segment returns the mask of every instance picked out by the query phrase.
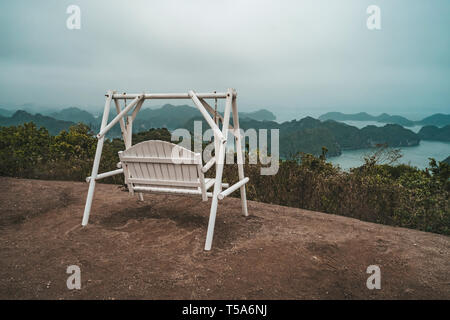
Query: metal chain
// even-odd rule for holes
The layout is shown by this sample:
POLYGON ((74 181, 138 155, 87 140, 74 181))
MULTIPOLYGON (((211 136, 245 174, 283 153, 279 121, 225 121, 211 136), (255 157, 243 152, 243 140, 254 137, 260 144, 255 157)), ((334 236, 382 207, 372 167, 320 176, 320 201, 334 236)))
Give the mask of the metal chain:
MULTIPOLYGON (((124 102, 124 109, 127 105, 126 102, 127 99, 125 97, 124 102)), ((125 95, 127 93, 124 92, 123 94, 125 95)))
MULTIPOLYGON (((215 99, 215 111, 214 118, 214 122, 217 123, 217 96, 215 99)), ((216 93, 216 91, 213 92, 216 93)))

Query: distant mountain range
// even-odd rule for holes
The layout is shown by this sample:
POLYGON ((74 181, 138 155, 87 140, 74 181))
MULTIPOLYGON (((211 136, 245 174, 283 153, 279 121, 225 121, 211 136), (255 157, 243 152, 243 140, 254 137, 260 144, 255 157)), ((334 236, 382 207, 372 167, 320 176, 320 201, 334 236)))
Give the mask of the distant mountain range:
MULTIPOLYGON (((417 134, 398 124, 387 124, 382 127, 371 125, 361 129, 335 120, 320 120, 309 117, 280 123, 274 122, 275 116, 267 110, 260 110, 254 112, 240 113, 240 125, 244 130, 251 129, 280 129, 280 155, 287 158, 300 151, 317 155, 321 154, 323 146, 327 148, 329 156, 336 156, 341 154, 342 150, 352 150, 371 147, 381 144, 387 144, 392 147, 401 147, 418 145, 421 139, 428 140, 450 141, 450 124, 440 128, 433 125, 424 126, 417 134)), ((25 111, 19 110, 9 116, 0 116, 0 126, 18 125, 27 122, 33 122, 40 127, 46 127, 52 135, 56 135, 62 130, 66 130, 76 123, 81 122, 90 126, 94 132, 98 131, 101 119, 86 111, 76 108, 67 108, 57 112, 52 112, 50 116, 39 114, 31 114, 25 111)), ((133 132, 139 132, 154 128, 160 128, 164 127, 170 130, 178 128, 184 128, 193 131, 193 120, 199 120, 204 122, 204 131, 208 126, 196 108, 186 105, 175 106, 168 104, 154 110, 148 108, 141 110, 133 126, 133 132)), ((350 115, 351 120, 360 121, 355 119, 373 120, 369 114, 362 113, 355 115, 350 115)), ((108 134, 109 138, 120 136, 120 128, 117 124, 108 134)), ((442 116, 434 115, 421 121, 442 122, 442 116)), ((333 113, 338 119, 348 119, 345 114, 333 113)), ((377 118, 387 122, 387 116, 377 118)), ((111 111, 110 120, 115 116, 115 112, 111 111)), ((388 116, 397 120, 400 118, 393 116, 388 116)), ((1 115, 6 113, 0 109, 1 115)))
MULTIPOLYGON (((57 134, 62 130, 67 129, 72 125, 80 122, 90 126, 92 130, 98 131, 100 126, 101 117, 96 117, 89 112, 75 107, 70 107, 58 111, 54 111, 47 115, 43 115, 39 113, 33 114, 23 110, 19 110, 15 112, 0 108, 0 126, 7 126, 16 125, 32 121, 38 126, 43 126, 47 128, 52 135, 57 134)), ((188 119, 198 116, 199 112, 196 108, 186 105, 180 105, 176 106, 167 104, 159 108, 155 109, 146 108, 141 110, 133 125, 133 131, 135 132, 147 130, 151 128, 165 128, 172 130, 182 127, 188 119)), ((241 119, 252 119, 260 121, 275 120, 276 118, 274 114, 267 110, 262 109, 252 112, 240 112, 239 114, 241 119)), ((116 137, 120 136, 120 128, 117 124, 109 133, 108 137, 116 137)), ((108 119, 111 120, 116 116, 116 112, 112 110, 108 119)))
POLYGON ((59 120, 51 117, 45 116, 38 114, 33 115, 23 110, 19 110, 14 113, 11 117, 6 117, 0 116, 0 126, 15 126, 20 125, 27 122, 33 122, 39 127, 46 127, 50 134, 54 135, 58 134, 61 130, 66 130, 72 125, 74 125, 74 122, 59 120))
POLYGON ((96 119, 92 114, 87 111, 79 109, 80 108, 75 107, 71 107, 69 108, 63 109, 63 110, 51 113, 49 116, 59 120, 69 121, 77 123, 80 122, 89 125, 97 125, 101 120, 101 118, 96 119))
POLYGON ((273 113, 269 111, 264 109, 260 109, 260 110, 252 112, 240 112, 238 117, 242 120, 243 119, 251 119, 261 121, 275 121, 276 117, 273 113))
POLYGON ((7 117, 8 117, 15 113, 16 111, 21 110, 31 114, 36 114, 38 113, 42 115, 49 116, 50 116, 51 113, 55 111, 55 108, 37 105, 36 105, 32 103, 24 103, 26 104, 16 105, 0 105, 0 116, 7 117))
MULTIPOLYGON (((342 150, 352 150, 373 147, 380 144, 387 144, 392 147, 401 147, 418 145, 420 141, 419 135, 399 125, 393 124, 388 124, 383 127, 372 126, 368 126, 362 129, 339 122, 331 120, 327 121, 321 121, 308 116, 300 120, 294 120, 282 123, 281 124, 273 121, 259 121, 248 119, 240 120, 240 127, 245 130, 252 128, 256 130, 263 129, 279 129, 280 155, 286 158, 293 156, 300 151, 316 155, 320 155, 324 146, 328 149, 328 156, 337 156, 341 154, 342 150)), ((203 121, 203 128, 208 128, 207 124, 200 116, 187 121, 183 126, 192 132, 194 121, 203 121)))
POLYGON ((435 126, 442 127, 446 126, 450 124, 450 114, 445 114, 437 113, 439 114, 434 114, 421 120, 417 122, 416 123, 420 125, 431 125, 435 126))
MULTIPOLYGON (((351 150, 374 147, 380 144, 386 144, 391 147, 401 147, 418 145, 420 141, 420 137, 412 131, 395 124, 388 124, 383 127, 369 126, 359 129, 353 126, 334 121, 322 121, 309 117, 298 120, 283 123, 278 126, 280 130, 280 154, 287 157, 301 150, 301 151, 318 155, 322 152, 322 146, 327 147, 329 156, 336 156, 341 154, 342 150, 351 150)), ((244 128, 251 127, 256 127, 257 124, 253 121, 244 121, 240 126, 244 128)), ((266 126, 265 122, 262 127, 266 126)))
POLYGON ((10 117, 14 112, 15 111, 4 109, 5 108, 0 108, 0 116, 3 117, 10 117))
POLYGON ((450 124, 450 114, 434 114, 419 121, 413 121, 401 116, 395 115, 391 115, 384 113, 378 116, 374 116, 367 113, 363 112, 352 114, 347 114, 339 112, 329 112, 324 114, 319 117, 320 120, 350 121, 374 121, 382 123, 388 123, 397 124, 408 127, 419 125, 425 126, 426 125, 434 125, 432 126, 442 127, 450 124))

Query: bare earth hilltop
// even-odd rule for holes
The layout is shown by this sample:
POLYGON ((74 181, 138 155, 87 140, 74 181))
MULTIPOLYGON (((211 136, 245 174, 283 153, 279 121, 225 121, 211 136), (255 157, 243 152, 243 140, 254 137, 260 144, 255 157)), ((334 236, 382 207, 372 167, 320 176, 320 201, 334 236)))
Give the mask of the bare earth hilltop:
POLYGON ((166 195, 145 195, 145 202, 140 202, 116 185, 98 184, 89 226, 84 228, 80 226, 87 188, 86 183, 15 179, 2 177, 0 187, 0 299, 353 299, 450 299, 450 238, 446 236, 364 222, 340 216, 249 201, 250 218, 241 216, 240 199, 228 198, 220 202, 212 251, 203 251, 210 203, 197 198, 166 195), (378 265, 381 270, 381 290, 369 290, 366 286, 367 275, 366 270, 369 265, 378 265), (81 290, 67 290, 68 265, 78 265, 81 269, 81 290))

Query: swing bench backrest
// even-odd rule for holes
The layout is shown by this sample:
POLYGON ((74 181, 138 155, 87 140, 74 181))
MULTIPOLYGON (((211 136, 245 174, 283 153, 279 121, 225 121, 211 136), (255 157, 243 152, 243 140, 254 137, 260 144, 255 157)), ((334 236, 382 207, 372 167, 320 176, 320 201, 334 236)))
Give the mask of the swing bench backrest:
POLYGON ((205 180, 202 170, 202 162, 201 155, 179 146, 168 142, 157 140, 149 140, 137 144, 124 151, 119 152, 119 157, 124 174, 126 183, 131 194, 135 192, 154 192, 202 195, 203 200, 207 200, 208 195, 206 191, 205 180))

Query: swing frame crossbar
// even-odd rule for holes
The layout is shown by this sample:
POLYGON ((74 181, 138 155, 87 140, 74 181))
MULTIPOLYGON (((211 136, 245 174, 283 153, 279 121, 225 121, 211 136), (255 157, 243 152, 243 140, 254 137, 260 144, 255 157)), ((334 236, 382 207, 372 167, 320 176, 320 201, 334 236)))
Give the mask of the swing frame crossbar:
MULTIPOLYGON (((248 216, 245 184, 250 180, 244 176, 243 165, 244 161, 241 137, 239 126, 239 118, 236 100, 237 94, 235 90, 230 88, 224 93, 197 93, 192 90, 186 93, 152 93, 130 94, 125 93, 119 94, 115 91, 109 90, 106 95, 106 100, 100 130, 97 136, 97 146, 91 176, 86 178, 89 186, 82 222, 82 226, 87 226, 89 219, 94 193, 96 181, 108 177, 124 173, 120 161, 117 165, 119 169, 98 174, 98 170, 106 133, 119 122, 123 139, 125 144, 125 149, 129 149, 132 145, 132 125, 145 100, 156 99, 191 99, 214 133, 214 139, 215 155, 200 169, 203 173, 207 172, 212 166, 216 166, 216 177, 207 184, 209 188, 214 186, 214 191, 207 196, 212 198, 208 227, 205 244, 205 250, 211 249, 218 202, 235 191, 239 189, 241 194, 242 215, 248 216), (230 186, 222 181, 226 144, 230 128, 234 136, 236 149, 239 181, 230 186), (225 107, 223 116, 207 103, 205 99, 225 99, 225 107), (115 106, 117 114, 108 124, 109 115, 112 101, 115 106), (119 100, 131 100, 122 110, 119 100), (233 127, 230 123, 230 116, 233 116, 233 127), (218 121, 223 122, 221 130, 218 121), (222 186, 228 189, 222 190, 222 186)), ((139 199, 143 200, 143 193, 138 193, 139 199)))

